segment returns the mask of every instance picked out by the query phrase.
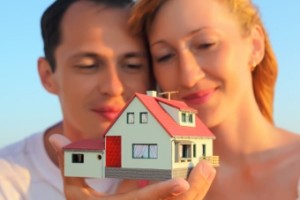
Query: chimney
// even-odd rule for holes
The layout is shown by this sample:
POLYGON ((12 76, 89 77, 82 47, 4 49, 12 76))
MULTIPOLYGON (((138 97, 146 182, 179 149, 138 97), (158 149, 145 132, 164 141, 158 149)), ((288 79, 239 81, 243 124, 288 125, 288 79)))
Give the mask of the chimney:
POLYGON ((153 90, 149 90, 151 91, 147 91, 147 95, 153 97, 157 97, 157 91, 153 90))

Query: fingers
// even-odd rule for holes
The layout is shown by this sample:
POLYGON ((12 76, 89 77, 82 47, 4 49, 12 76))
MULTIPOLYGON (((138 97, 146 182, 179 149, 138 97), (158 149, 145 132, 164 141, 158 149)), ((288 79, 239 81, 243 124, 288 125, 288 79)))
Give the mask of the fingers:
POLYGON ((60 134, 54 134, 49 137, 49 141, 56 153, 58 160, 59 166, 61 170, 61 171, 63 175, 64 167, 64 158, 63 147, 71 143, 71 141, 69 139, 64 136, 60 134))
POLYGON ((64 154, 63 147, 71 143, 71 141, 66 137, 60 134, 54 134, 49 137, 49 141, 54 149, 55 149, 57 155, 59 166, 63 179, 65 188, 65 192, 68 193, 67 188, 65 187, 69 187, 68 189, 73 186, 84 188, 89 188, 89 186, 88 186, 83 178, 69 177, 65 177, 64 174, 64 154))
POLYGON ((189 175, 188 181, 190 185, 190 187, 189 191, 180 196, 181 197, 177 199, 195 199, 199 200, 204 199, 204 198, 210 187, 217 171, 215 169, 210 162, 204 161, 200 161, 191 172, 190 177, 189 175))
POLYGON ((150 200, 163 199, 167 199, 175 197, 180 195, 188 190, 190 186, 186 180, 177 178, 178 179, 173 179, 166 181, 153 184, 143 188, 143 189, 138 190, 135 195, 136 195, 136 199, 150 200))
MULTIPOLYGON (((203 200, 206 195, 214 179, 216 174, 216 170, 215 169, 210 162, 205 161, 201 161, 199 165, 200 165, 200 174, 202 175, 203 179, 203 183, 198 185, 193 183, 197 181, 196 179, 195 181, 195 177, 197 177, 197 174, 192 177, 191 178, 191 183, 193 186, 191 187, 196 189, 195 190, 201 191, 197 193, 196 199, 203 200)), ((197 173, 196 171, 195 173, 197 173)))
MULTIPOLYGON (((64 181, 64 186, 65 192, 67 199, 90 199, 125 200, 137 199, 146 200, 166 199, 179 200, 188 200, 203 199, 210 187, 215 176, 216 172, 210 163, 206 161, 202 161, 198 163, 191 173, 187 181, 179 178, 153 184, 147 186, 141 189, 133 190, 128 193, 123 193, 118 195, 108 196, 98 193, 91 188, 87 185, 83 178, 65 177, 63 172, 64 168, 64 156, 63 147, 71 142, 65 137, 61 135, 56 134, 51 136, 49 140, 56 152, 59 162, 59 164, 64 181)), ((133 183, 132 189, 136 186, 133 183)))

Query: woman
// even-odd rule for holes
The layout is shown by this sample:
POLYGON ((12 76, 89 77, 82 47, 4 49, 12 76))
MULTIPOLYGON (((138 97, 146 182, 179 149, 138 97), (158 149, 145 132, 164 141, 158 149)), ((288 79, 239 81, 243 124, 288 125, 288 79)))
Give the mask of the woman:
MULTIPOLYGON (((200 117, 216 136, 214 154, 220 156, 221 165, 217 170, 217 175, 205 198, 210 199, 297 199, 297 182, 300 176, 300 136, 276 127, 273 123, 273 99, 274 89, 277 73, 277 64, 264 27, 254 6, 249 0, 208 1, 204 0, 139 0, 132 14, 130 22, 136 33, 144 32, 147 37, 152 57, 154 73, 162 91, 179 91, 178 95, 172 97, 184 101, 189 105, 197 110, 200 117)), ((202 199, 202 195, 197 195, 187 199, 202 199)))
POLYGON ((190 106, 198 110, 199 116, 215 135, 217 139, 214 144, 214 153, 220 156, 221 164, 217 171, 217 175, 206 197, 212 199, 297 199, 297 183, 300 176, 300 136, 276 127, 273 122, 273 104, 274 88, 277 75, 277 63, 267 35, 257 10, 250 0, 229 0, 225 1, 187 0, 140 0, 133 11, 130 22, 135 32, 145 31, 152 56, 154 73, 160 88, 164 91, 179 91, 178 95, 172 97, 184 101, 190 106))

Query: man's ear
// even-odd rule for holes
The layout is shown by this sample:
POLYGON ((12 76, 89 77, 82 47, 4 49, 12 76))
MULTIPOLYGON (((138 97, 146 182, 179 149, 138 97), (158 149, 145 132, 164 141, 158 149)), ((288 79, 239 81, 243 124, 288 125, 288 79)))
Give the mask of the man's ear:
POLYGON ((255 25, 257 26, 254 26, 251 32, 252 48, 252 52, 251 57, 249 63, 251 67, 258 65, 263 59, 265 55, 265 37, 264 33, 262 29, 259 25, 255 25))
POLYGON ((55 75, 53 71, 52 73, 51 67, 49 63, 45 58, 41 57, 38 60, 38 71, 40 79, 41 82, 43 86, 48 92, 53 94, 57 94, 58 88, 57 90, 57 85, 55 79, 55 75))

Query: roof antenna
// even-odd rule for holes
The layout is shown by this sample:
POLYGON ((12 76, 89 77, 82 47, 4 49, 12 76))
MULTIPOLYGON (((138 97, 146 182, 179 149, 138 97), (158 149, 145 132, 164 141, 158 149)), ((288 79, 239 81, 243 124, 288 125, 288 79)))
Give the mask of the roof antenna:
POLYGON ((168 100, 171 100, 171 95, 176 93, 180 93, 177 91, 169 91, 167 92, 163 92, 157 93, 161 96, 167 94, 168 100))

